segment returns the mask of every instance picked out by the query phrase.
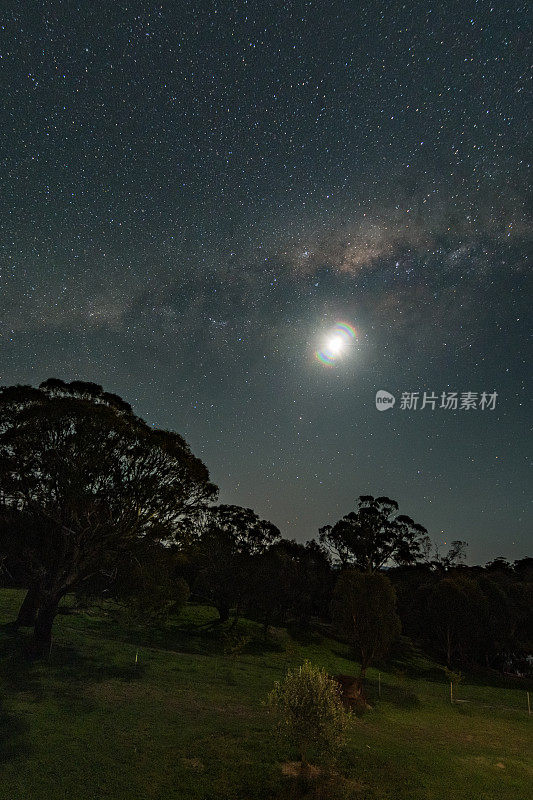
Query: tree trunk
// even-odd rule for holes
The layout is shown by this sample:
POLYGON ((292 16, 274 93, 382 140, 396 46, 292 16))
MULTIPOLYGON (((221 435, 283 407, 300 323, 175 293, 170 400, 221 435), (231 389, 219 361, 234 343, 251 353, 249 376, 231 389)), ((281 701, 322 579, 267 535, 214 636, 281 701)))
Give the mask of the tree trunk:
POLYGON ((229 618, 230 614, 230 610, 229 605, 223 604, 225 603, 221 603, 217 606, 217 610, 219 614, 219 618, 218 623, 222 623, 226 622, 229 618))
POLYGON ((366 672, 367 668, 365 664, 365 666, 361 665, 359 674, 358 679, 358 685, 361 695, 363 695, 363 689, 366 676, 366 672))
POLYGON ((238 605, 235 610, 230 628, 231 630, 235 630, 236 627, 240 619, 240 610, 238 605))
POLYGON ((311 766, 307 758, 307 753, 300 753, 300 776, 304 781, 310 779, 311 775, 311 766))
POLYGON ((447 666, 451 669, 451 658, 452 654, 451 637, 451 633, 449 628, 447 628, 446 633, 446 652, 447 666))
POLYGON ((32 627, 35 623, 40 601, 40 592, 37 585, 31 585, 28 590, 20 607, 17 618, 15 622, 15 626, 32 627))
POLYGON ((32 648, 34 655, 38 657, 46 654, 50 650, 52 639, 51 635, 53 624, 57 612, 60 596, 54 596, 42 602, 36 617, 34 628, 32 643, 32 648))
POLYGON ((359 675, 356 682, 357 693, 357 697, 355 699, 357 703, 361 707, 365 709, 370 707, 368 704, 364 690, 364 686, 366 675, 367 666, 362 664, 360 668, 359 675))

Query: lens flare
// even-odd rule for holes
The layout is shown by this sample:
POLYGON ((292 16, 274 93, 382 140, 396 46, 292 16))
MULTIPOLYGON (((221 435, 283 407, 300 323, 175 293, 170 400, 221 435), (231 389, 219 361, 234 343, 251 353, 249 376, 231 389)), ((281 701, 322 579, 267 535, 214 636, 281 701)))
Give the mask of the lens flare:
POLYGON ((331 331, 325 344, 315 351, 315 356, 319 362, 326 366, 332 367, 340 357, 350 343, 356 338, 357 334, 355 328, 344 322, 338 322, 331 331))

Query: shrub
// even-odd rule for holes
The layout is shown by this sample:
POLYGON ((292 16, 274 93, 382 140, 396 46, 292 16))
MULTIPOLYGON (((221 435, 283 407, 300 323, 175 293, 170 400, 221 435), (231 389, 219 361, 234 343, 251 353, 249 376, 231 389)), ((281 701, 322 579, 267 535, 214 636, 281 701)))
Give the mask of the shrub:
POLYGON ((342 704, 339 685, 335 680, 326 674, 325 670, 315 667, 307 660, 299 667, 288 671, 283 681, 276 682, 268 697, 268 704, 278 716, 278 729, 282 736, 297 748, 302 764, 307 765, 311 757, 318 759, 333 759, 344 742, 349 716, 342 704))

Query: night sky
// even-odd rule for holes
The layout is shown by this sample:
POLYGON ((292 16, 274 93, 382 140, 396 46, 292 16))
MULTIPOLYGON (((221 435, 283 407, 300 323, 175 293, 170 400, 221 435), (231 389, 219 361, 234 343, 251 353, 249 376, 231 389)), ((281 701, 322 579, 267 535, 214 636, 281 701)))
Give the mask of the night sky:
POLYGON ((531 529, 531 372, 528 173, 528 52, 527 5, 507 2, 260 2, 168 3, 4 3, 1 21, 2 118, 1 145, 0 384, 38 383, 50 376, 95 381, 128 400, 149 423, 182 432, 220 487, 220 500, 249 506, 278 525, 285 536, 303 541, 353 508, 358 494, 388 495, 428 531, 443 551, 453 538, 469 541, 468 561, 483 563, 501 553, 512 560, 527 555, 531 529), (440 408, 441 393, 477 393, 477 408, 440 408), (392 392, 397 402, 387 412, 375 409, 376 391, 392 392), (420 392, 417 410, 401 409, 402 392, 420 392), (356 329, 355 338, 345 334, 330 342, 339 321, 356 329), (495 409, 479 408, 482 393, 497 393, 495 409), (423 391, 437 395, 436 407, 421 408, 423 391))

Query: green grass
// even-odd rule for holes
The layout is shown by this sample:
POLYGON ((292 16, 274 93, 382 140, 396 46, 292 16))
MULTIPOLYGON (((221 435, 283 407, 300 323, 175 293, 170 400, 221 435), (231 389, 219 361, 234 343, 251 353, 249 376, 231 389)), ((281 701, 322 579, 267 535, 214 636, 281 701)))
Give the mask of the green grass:
MULTIPOLYGON (((275 680, 306 658, 334 673, 352 674, 357 670, 344 645, 316 634, 297 639, 280 630, 266 642, 259 626, 243 620, 238 632, 251 640, 237 656, 224 655, 224 632, 207 624, 217 616, 209 607, 189 605, 181 616, 163 629, 134 627, 104 612, 61 614, 56 620, 51 658, 31 664, 23 656, 25 634, 16 635, 7 627, 0 628, 0 800, 246 800, 296 797, 294 781, 281 775, 281 763, 295 758, 273 738, 271 722, 262 703, 275 680)), ((451 706, 441 669, 420 655, 412 652, 381 671, 381 699, 377 692, 377 671, 370 670, 368 693, 372 709, 351 723, 348 746, 340 758, 334 783, 321 796, 326 800, 338 797, 371 800, 527 800, 533 774, 530 763, 532 719, 527 716, 525 685, 487 684, 465 678, 457 697, 471 702, 451 706)), ((12 620, 22 596, 19 591, 0 591, 0 625, 12 620)))

